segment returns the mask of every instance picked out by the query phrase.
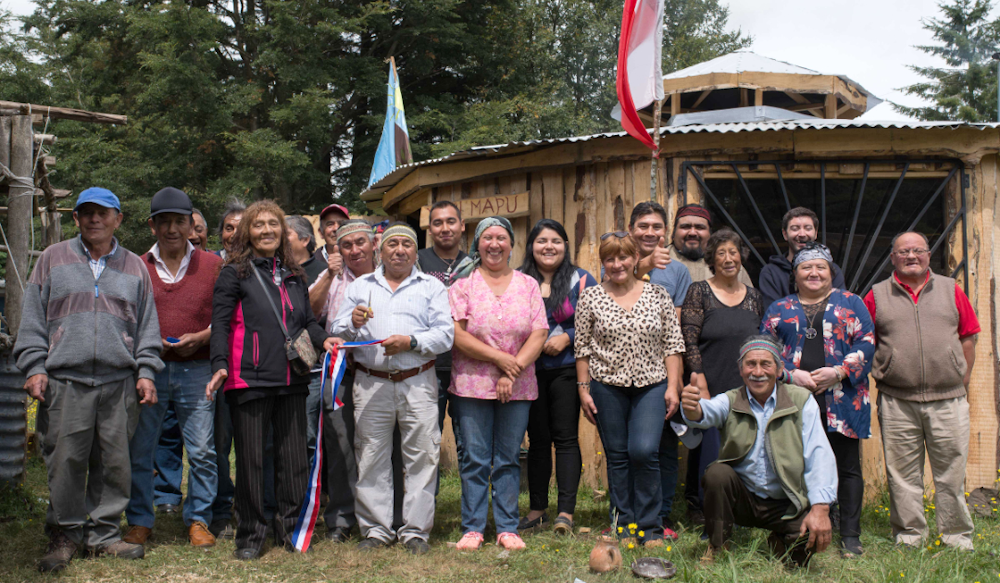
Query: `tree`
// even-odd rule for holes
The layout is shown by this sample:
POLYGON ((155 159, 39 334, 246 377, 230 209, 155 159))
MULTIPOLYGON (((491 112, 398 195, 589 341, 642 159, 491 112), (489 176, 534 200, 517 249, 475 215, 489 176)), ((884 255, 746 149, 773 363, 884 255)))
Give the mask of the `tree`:
MULTIPOLYGON (((143 251, 152 241, 145 223, 150 195, 166 185, 183 188, 212 221, 227 198, 274 198, 290 213, 315 213, 335 197, 357 212, 366 209, 357 197, 365 188, 382 127, 389 56, 396 58, 414 155, 418 161, 475 145, 609 131, 619 127, 608 115, 615 102, 615 71, 622 0, 110 0, 36 0, 37 8, 18 31, 0 19, 0 94, 11 100, 40 102, 129 115, 128 126, 108 127, 61 121, 49 129, 60 137, 52 152, 59 160, 54 184, 75 191, 101 184, 120 194, 127 217, 120 239, 127 247, 143 251)), ((749 45, 750 39, 739 32, 726 32, 727 10, 716 0, 669 0, 664 64, 667 71, 749 45)))
POLYGON ((893 108, 904 114, 928 121, 951 121, 984 122, 995 121, 997 113, 997 78, 995 62, 990 59, 1000 44, 1000 20, 988 20, 992 4, 990 0, 954 0, 949 4, 940 4, 943 17, 923 20, 923 28, 932 32, 934 38, 939 44, 917 46, 919 50, 943 60, 946 67, 932 67, 910 66, 909 68, 928 80, 905 87, 902 91, 931 103, 927 106, 909 107, 894 103, 893 108))

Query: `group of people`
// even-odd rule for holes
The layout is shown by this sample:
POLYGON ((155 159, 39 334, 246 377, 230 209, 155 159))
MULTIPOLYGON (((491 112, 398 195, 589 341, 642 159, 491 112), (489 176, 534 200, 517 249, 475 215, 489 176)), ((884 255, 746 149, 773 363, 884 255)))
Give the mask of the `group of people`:
POLYGON ((343 543, 359 530, 361 550, 401 544, 414 554, 426 553, 435 513, 442 429, 450 412, 462 487, 460 551, 483 545, 491 499, 497 546, 524 549, 523 534, 550 526, 556 533, 572 533, 582 462, 578 439, 580 412, 598 428, 608 465, 611 533, 653 548, 678 535, 671 517, 678 476, 678 442, 689 447, 685 494, 690 522, 705 526, 708 561, 726 546, 734 524, 768 528, 776 551, 802 563, 831 543, 832 522, 839 523, 841 554, 859 556, 863 486, 859 441, 870 436, 869 372, 877 382, 895 542, 914 546, 929 535, 922 504, 924 450, 934 471, 938 526, 944 544, 971 549, 972 524, 962 490, 969 433, 966 395, 979 325, 968 299, 955 281, 931 272, 928 240, 921 233, 902 233, 893 240, 893 274, 861 299, 846 289, 828 248, 816 243, 817 217, 806 208, 791 209, 782 221, 788 254, 770 258, 755 289, 743 264, 749 253, 740 237, 726 227, 711 233, 711 214, 698 204, 681 207, 669 234, 666 209, 652 201, 635 205, 627 229, 601 235, 599 278, 572 264, 565 227, 542 218, 527 235, 524 258, 512 258, 515 230, 503 216, 479 220, 467 254, 460 249, 466 225, 456 204, 442 200, 430 207, 427 248, 407 223, 391 223, 379 233, 336 203, 321 211, 319 242, 311 223, 267 200, 226 206, 218 227, 223 250, 207 252, 207 224, 184 191, 166 187, 151 198, 149 225, 157 243, 141 256, 123 249, 114 235, 122 220, 120 200, 105 188, 82 191, 72 213, 81 235, 45 249, 30 277, 14 353, 30 394, 40 402, 37 428, 51 493, 46 523, 50 544, 38 567, 44 571, 63 570, 78 551, 136 559, 154 534, 156 511, 182 512, 191 545, 207 548, 219 537, 235 537, 237 559, 256 559, 269 539, 291 552, 313 457, 322 454, 325 537, 343 543), (335 398, 320 353, 346 354, 349 363, 335 398), (519 512, 520 447, 527 433, 529 511, 519 512), (189 459, 187 498, 180 501, 181 449, 189 459), (558 495, 554 520, 548 514, 553 464, 558 495), (228 458, 235 449, 235 485, 228 458))

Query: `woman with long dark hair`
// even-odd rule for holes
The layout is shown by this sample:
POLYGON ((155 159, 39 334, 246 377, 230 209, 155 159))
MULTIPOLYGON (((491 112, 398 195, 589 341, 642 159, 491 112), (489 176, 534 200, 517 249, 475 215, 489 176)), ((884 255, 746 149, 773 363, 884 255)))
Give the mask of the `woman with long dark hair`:
POLYGON ((528 423, 529 448, 528 459, 528 479, 530 498, 530 512, 520 520, 519 531, 527 532, 544 527, 548 522, 548 488, 552 470, 552 445, 556 451, 556 479, 558 488, 557 517, 553 523, 555 532, 561 534, 571 534, 582 461, 578 441, 579 411, 579 396, 576 387, 575 357, 573 349, 576 304, 581 292, 587 287, 597 285, 597 281, 586 271, 573 265, 568 252, 568 235, 560 223, 550 219, 540 219, 528 235, 524 261, 519 270, 539 282, 550 330, 541 355, 535 363, 538 386, 538 398, 532 403, 528 423))
POLYGON ((294 339, 305 329, 313 345, 329 350, 339 341, 323 331, 310 308, 304 274, 289 250, 284 212, 271 200, 262 200, 247 208, 229 247, 229 254, 214 287, 211 341, 212 379, 205 391, 209 398, 223 386, 233 423, 237 465, 235 501, 238 521, 236 535, 236 559, 257 559, 263 547, 267 529, 264 514, 264 439, 270 427, 273 435, 276 510, 274 535, 277 544, 293 551, 291 537, 307 487, 306 400, 310 373, 299 374, 291 365, 285 350, 285 332, 294 339))

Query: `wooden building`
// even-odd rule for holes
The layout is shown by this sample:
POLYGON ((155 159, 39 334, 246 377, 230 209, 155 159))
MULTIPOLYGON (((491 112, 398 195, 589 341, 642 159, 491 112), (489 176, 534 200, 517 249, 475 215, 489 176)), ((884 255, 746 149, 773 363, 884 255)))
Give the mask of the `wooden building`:
MULTIPOLYGON (((849 289, 860 295, 890 274, 890 241, 896 233, 914 228, 928 235, 932 246, 932 269, 964 283, 982 325, 969 397, 972 419, 967 488, 996 487, 1000 457, 998 426, 1000 411, 996 277, 1000 266, 1000 224, 994 224, 999 209, 1000 127, 990 124, 862 121, 855 118, 879 101, 850 79, 818 73, 748 53, 736 53, 666 76, 656 193, 650 189, 651 160, 649 150, 623 132, 479 147, 396 169, 361 195, 371 207, 425 228, 429 204, 446 199, 460 204, 467 223, 467 247, 477 220, 495 213, 511 217, 515 230, 514 264, 521 264, 527 232, 543 216, 563 222, 569 234, 571 258, 593 274, 599 271, 598 251, 600 234, 626 228, 633 205, 654 198, 668 209, 670 224, 678 206, 695 201, 709 207, 715 217, 714 227, 729 225, 752 247, 745 264, 754 281, 769 255, 785 252, 780 222, 788 207, 809 206, 821 216, 820 236, 844 271, 849 289)), ((596 430, 580 417, 586 482, 595 487, 603 482, 604 466, 596 430)), ((871 486, 885 481, 873 392, 873 438, 864 442, 865 476, 871 486)), ((454 452, 446 449, 442 460, 454 462, 454 452)))

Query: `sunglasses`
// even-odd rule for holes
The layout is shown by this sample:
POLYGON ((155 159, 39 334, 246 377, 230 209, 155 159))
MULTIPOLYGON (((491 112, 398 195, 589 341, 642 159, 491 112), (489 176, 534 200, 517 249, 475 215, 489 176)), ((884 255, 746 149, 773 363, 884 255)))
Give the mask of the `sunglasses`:
POLYGON ((602 234, 599 240, 604 241, 613 236, 617 238, 624 238, 630 235, 629 233, 624 231, 613 231, 602 234))

